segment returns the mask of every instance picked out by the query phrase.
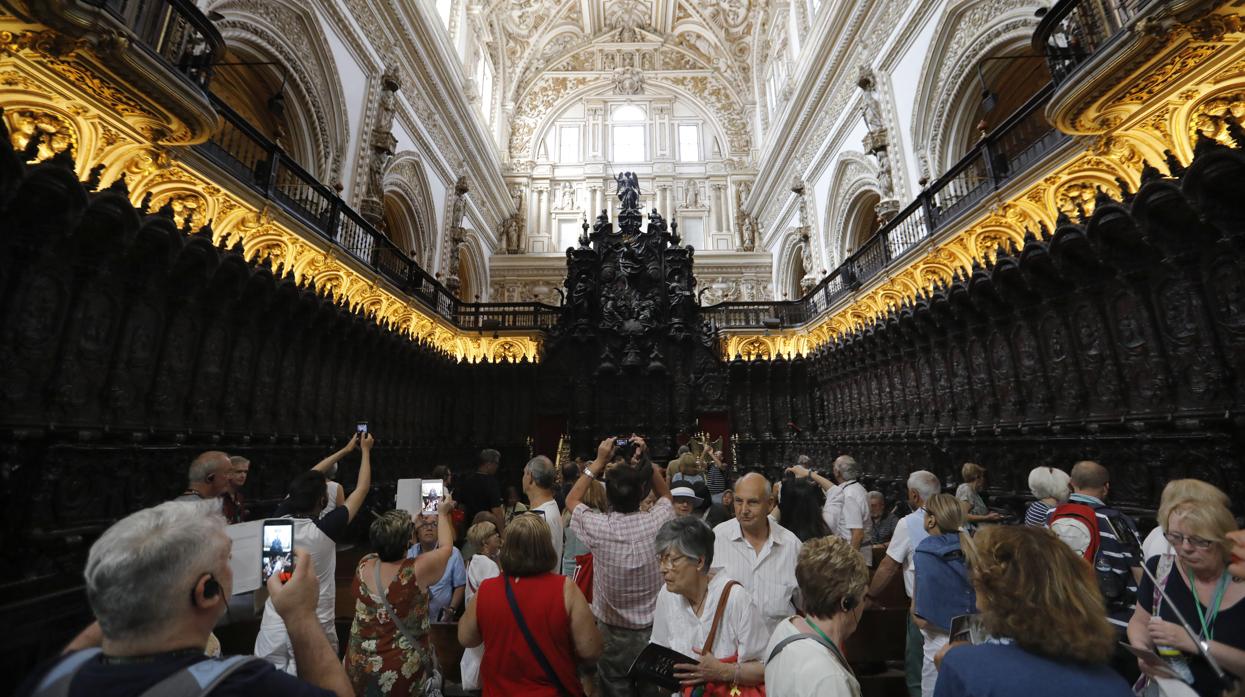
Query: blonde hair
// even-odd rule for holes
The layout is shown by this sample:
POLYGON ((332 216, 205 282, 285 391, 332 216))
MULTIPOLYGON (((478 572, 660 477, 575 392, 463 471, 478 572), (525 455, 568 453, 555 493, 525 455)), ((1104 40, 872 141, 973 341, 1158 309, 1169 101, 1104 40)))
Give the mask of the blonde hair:
POLYGON ((965 558, 966 565, 971 568, 975 560, 975 547, 971 538, 963 528, 966 519, 964 507, 961 501, 949 494, 939 492, 924 502, 924 508, 927 514, 933 516, 936 525, 942 534, 959 533, 960 545, 965 558))
POLYGON ((497 533, 497 527, 492 521, 483 521, 475 524, 470 527, 467 533, 467 541, 480 550, 483 550, 485 542, 493 535, 497 533))
POLYGON ((1167 521, 1174 507, 1178 504, 1188 501, 1192 501, 1212 505, 1217 504, 1226 508, 1230 506, 1230 500, 1226 493, 1213 485, 1198 479, 1187 478, 1168 481, 1162 492, 1157 517, 1158 524, 1165 530, 1167 521))
POLYGON ((970 573, 979 601, 983 626, 992 635, 1012 638, 1024 650, 1055 660, 1095 665, 1104 665, 1115 651, 1116 633, 1106 618, 1105 604, 1092 567, 1048 529, 1028 526, 986 526, 976 535, 977 560, 970 573))
POLYGON ((986 468, 979 464, 971 462, 967 462, 962 465, 961 472, 962 480, 966 483, 971 483, 976 481, 986 473, 986 468))
POLYGON ((1168 531, 1170 522, 1174 517, 1186 521, 1193 535, 1212 541, 1222 554, 1225 562, 1232 558, 1232 544, 1226 535, 1239 529, 1229 509, 1219 501, 1205 500, 1182 500, 1170 507, 1167 517, 1161 519, 1164 531, 1168 531))
POLYGON ((550 529, 540 514, 522 514, 514 517, 505 527, 499 561, 501 568, 507 575, 519 577, 533 576, 550 571, 558 560, 552 544, 550 529))
POLYGON ((836 536, 827 536, 809 540, 802 547, 798 556, 795 575, 804 600, 804 609, 813 616, 828 618, 846 609, 850 610, 861 602, 869 582, 868 570, 860 553, 845 540, 836 536))
MULTIPOLYGON (((591 510, 604 512, 608 510, 608 500, 605 487, 600 481, 594 479, 589 482, 588 487, 581 499, 581 503, 588 506, 591 510)), ((569 507, 563 511, 562 517, 563 527, 569 526, 571 517, 573 512, 569 507)))

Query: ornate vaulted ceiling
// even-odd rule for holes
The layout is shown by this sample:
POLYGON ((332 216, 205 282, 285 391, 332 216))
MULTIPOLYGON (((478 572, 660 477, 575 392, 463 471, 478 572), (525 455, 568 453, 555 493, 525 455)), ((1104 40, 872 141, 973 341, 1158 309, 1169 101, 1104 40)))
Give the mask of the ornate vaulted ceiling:
POLYGON ((498 75, 503 105, 512 105, 507 159, 520 168, 531 155, 532 139, 542 119, 567 96, 611 79, 618 80, 624 70, 634 77, 638 70, 640 85, 659 85, 697 97, 715 116, 727 135, 729 156, 744 159, 754 147, 749 106, 755 102, 754 57, 760 51, 770 18, 767 0, 494 0, 469 5, 475 30, 484 41, 498 75))

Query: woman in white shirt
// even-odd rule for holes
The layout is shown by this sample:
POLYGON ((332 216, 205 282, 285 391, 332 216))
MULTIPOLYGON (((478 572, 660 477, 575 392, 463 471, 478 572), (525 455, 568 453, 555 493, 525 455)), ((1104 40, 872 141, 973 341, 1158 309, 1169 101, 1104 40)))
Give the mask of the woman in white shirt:
POLYGON ((804 602, 805 617, 790 617, 777 625, 765 650, 765 681, 767 694, 785 697, 861 697, 861 689, 842 651, 843 642, 855 631, 863 612, 863 600, 869 581, 868 570, 861 556, 847 540, 830 536, 807 541, 800 550, 795 573, 804 602))
POLYGON ((746 590, 721 572, 710 574, 715 538, 713 531, 701 520, 688 516, 668 521, 658 532, 655 545, 665 585, 658 592, 650 642, 698 659, 698 663, 675 665, 675 675, 687 686, 709 683, 741 686, 760 685, 764 678, 764 667, 760 660, 766 639, 764 625, 746 590), (725 604, 712 646, 705 645, 724 597, 725 604))
MULTIPOLYGON (((474 524, 467 532, 468 542, 478 551, 472 555, 468 566, 464 607, 469 606, 482 583, 486 580, 500 575, 500 569, 497 560, 501 545, 501 537, 494 522, 486 521, 474 524)), ((460 662, 461 680, 463 688, 467 690, 480 690, 479 672, 484 649, 482 645, 472 648, 465 648, 460 662)))

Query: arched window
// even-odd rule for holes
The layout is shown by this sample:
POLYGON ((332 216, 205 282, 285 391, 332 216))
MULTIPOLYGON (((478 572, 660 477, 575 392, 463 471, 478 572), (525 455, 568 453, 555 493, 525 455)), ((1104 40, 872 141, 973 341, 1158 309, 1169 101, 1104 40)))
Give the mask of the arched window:
POLYGON ((995 57, 984 58, 980 64, 984 87, 974 71, 972 78, 976 88, 968 90, 971 100, 963 111, 960 129, 962 136, 959 146, 959 154, 965 154, 973 148, 984 134, 994 130, 1022 107, 1050 82, 1050 73, 1045 58, 1025 55, 1020 48, 995 57))
POLYGON ((863 246, 881 227, 881 221, 876 212, 876 206, 881 200, 879 195, 872 191, 867 191, 859 196, 853 203, 845 219, 845 227, 843 231, 845 240, 844 254, 845 258, 863 246))

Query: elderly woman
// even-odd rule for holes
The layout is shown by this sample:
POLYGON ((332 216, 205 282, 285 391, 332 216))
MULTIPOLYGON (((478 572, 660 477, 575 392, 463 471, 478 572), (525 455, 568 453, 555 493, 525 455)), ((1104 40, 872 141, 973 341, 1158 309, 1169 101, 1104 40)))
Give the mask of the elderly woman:
POLYGON ((917 545, 913 558, 914 572, 912 619, 922 633, 924 657, 921 676, 921 692, 924 697, 933 697, 937 675, 933 657, 948 643, 952 618, 975 612, 975 598, 969 575, 973 554, 972 541, 963 529, 964 513, 959 501, 948 494, 938 493, 926 500, 924 527, 929 535, 917 545))
MULTIPOLYGON (((476 594, 481 584, 486 580, 501 575, 497 560, 501 545, 501 537, 495 524, 490 521, 483 521, 472 526, 467 532, 468 542, 478 550, 471 558, 467 571, 467 581, 464 601, 469 604, 476 594)), ((479 646, 464 650, 460 663, 461 681, 464 690, 479 690, 479 670, 483 652, 479 646)))
POLYGON ((747 591, 723 572, 710 573, 715 541, 714 533, 704 522, 694 517, 681 517, 666 522, 657 533, 656 550, 665 585, 658 591, 650 641, 699 659, 698 663, 675 665, 675 674, 688 688, 705 683, 715 683, 735 687, 761 684, 764 678, 764 666, 760 661, 767 638, 763 623, 747 591))
POLYGON ((767 694, 789 697, 860 697, 861 689, 841 649, 842 645, 855 630, 863 612, 863 600, 869 581, 868 570, 862 558, 849 542, 838 537, 829 536, 814 539, 804 544, 799 553, 796 568, 796 579, 804 600, 805 616, 785 619, 777 625, 765 650, 765 681, 767 694))
POLYGON ((375 553, 367 555, 359 562, 353 583, 356 606, 344 663, 356 695, 420 694, 434 667, 429 637, 429 587, 442 577, 453 548, 454 536, 452 518, 454 501, 447 497, 438 508, 438 548, 411 560, 405 556, 414 525, 408 512, 400 510, 390 511, 374 520, 369 529, 369 540, 375 553))
POLYGON ((1219 505, 1227 508, 1231 505, 1228 496, 1217 487, 1198 479, 1188 478, 1168 481, 1162 492, 1157 517, 1158 524, 1148 535, 1142 545, 1143 559, 1148 560, 1160 554, 1173 555, 1177 553, 1165 536, 1165 523, 1174 507, 1179 503, 1186 501, 1205 502, 1211 505, 1219 505))
MULTIPOLYGON (((1177 609, 1208 644, 1210 653, 1224 669, 1239 676, 1245 674, 1245 594, 1245 582, 1234 577, 1227 567, 1232 555, 1228 534, 1237 530, 1236 522, 1227 508, 1213 498, 1208 500, 1180 501, 1170 508, 1162 521, 1167 540, 1175 550, 1175 557, 1161 555, 1146 561, 1147 566, 1162 585, 1174 608, 1163 600, 1148 577, 1143 577, 1139 584, 1136 607, 1128 627, 1128 639, 1134 647, 1180 654, 1169 658, 1170 667, 1201 695, 1219 694, 1221 690, 1209 664, 1199 654, 1192 638, 1177 621, 1177 609)), ((1149 675, 1164 675, 1163 667, 1139 659, 1142 671, 1149 675)))
POLYGON ((540 697, 578 697, 584 694, 576 670, 576 662, 592 663, 599 658, 602 650, 602 640, 591 611, 583 595, 571 579, 550 572, 556 559, 549 528, 540 515, 518 515, 505 528, 499 557, 502 575, 483 582, 458 626, 458 639, 465 648, 485 646, 479 675, 485 697, 511 697, 517 695, 540 697))
POLYGON ((1029 488, 1036 500, 1027 507, 1024 524, 1034 527, 1046 527, 1050 511, 1067 502, 1071 491, 1069 473, 1054 467, 1038 467, 1031 470, 1028 479, 1029 488))
POLYGON ((934 697, 1047 697, 1051 695, 1092 695, 1096 697, 1129 697, 1132 693, 1125 680, 1107 666, 1116 645, 1116 634, 1106 617, 1106 610, 1092 567, 1048 530, 1025 526, 986 526, 974 539, 976 555, 971 573, 983 629, 993 637, 980 645, 952 644, 942 660, 934 697))
POLYGON ((994 522, 1001 520, 1003 516, 996 512, 991 512, 980 494, 986 485, 986 468, 976 463, 967 462, 962 465, 961 472, 963 482, 957 489, 955 497, 966 505, 966 519, 971 524, 986 522, 994 522))

